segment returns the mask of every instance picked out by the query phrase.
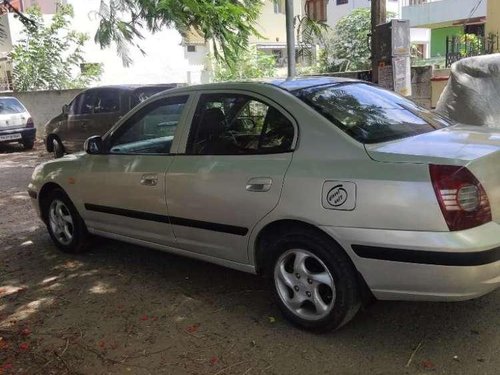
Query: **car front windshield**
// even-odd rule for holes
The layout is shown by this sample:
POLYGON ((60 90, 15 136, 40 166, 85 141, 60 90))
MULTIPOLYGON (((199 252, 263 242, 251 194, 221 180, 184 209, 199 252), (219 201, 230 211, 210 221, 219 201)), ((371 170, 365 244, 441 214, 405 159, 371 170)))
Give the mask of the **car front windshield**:
POLYGON ((294 92, 295 95, 355 139, 365 144, 383 142, 412 136, 429 132, 453 125, 451 121, 419 106, 413 102, 387 90, 365 83, 353 82, 339 84, 325 85, 301 89, 294 92))
POLYGON ((17 100, 13 98, 0 98, 0 115, 5 115, 22 113, 26 111, 22 104, 17 100))

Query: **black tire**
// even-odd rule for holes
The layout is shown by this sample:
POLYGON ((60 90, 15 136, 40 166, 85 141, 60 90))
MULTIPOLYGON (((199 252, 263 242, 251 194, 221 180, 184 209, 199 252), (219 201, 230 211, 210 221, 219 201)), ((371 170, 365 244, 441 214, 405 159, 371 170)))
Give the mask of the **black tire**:
POLYGON ((60 158, 64 156, 65 152, 64 147, 60 140, 56 137, 49 138, 52 143, 52 152, 55 159, 60 158))
POLYGON ((68 253, 80 253, 85 251, 88 244, 89 236, 85 223, 69 198, 62 189, 54 189, 42 203, 43 216, 45 220, 49 234, 56 246, 62 251, 68 253), (55 231, 50 212, 52 205, 58 202, 62 202, 64 208, 63 212, 71 217, 72 224, 67 226, 71 228, 71 239, 69 242, 67 237, 64 239, 65 236, 57 233, 55 231))
POLYGON ((25 140, 27 141, 23 141, 22 143, 24 150, 32 150, 34 147, 34 140, 25 140))
MULTIPOLYGON (((271 265, 268 270, 272 284, 275 298, 282 313, 289 321, 298 327, 317 332, 325 332, 340 328, 351 320, 361 308, 361 287, 358 280, 357 271, 345 252, 332 240, 316 231, 307 229, 299 229, 289 233, 283 234, 272 243, 270 247, 272 252, 271 265), (313 257, 308 258, 319 266, 325 266, 333 279, 334 287, 330 289, 331 295, 331 310, 319 319, 305 319, 299 316, 287 306, 280 295, 275 268, 278 262, 289 254, 293 254, 294 249, 302 249, 316 257, 324 264, 320 265, 313 257)), ((301 293, 307 287, 307 283, 294 286, 298 292, 286 287, 293 295, 301 293)), ((291 274, 293 278, 297 277, 294 270, 291 274)), ((293 282, 301 283, 297 279, 293 282)))

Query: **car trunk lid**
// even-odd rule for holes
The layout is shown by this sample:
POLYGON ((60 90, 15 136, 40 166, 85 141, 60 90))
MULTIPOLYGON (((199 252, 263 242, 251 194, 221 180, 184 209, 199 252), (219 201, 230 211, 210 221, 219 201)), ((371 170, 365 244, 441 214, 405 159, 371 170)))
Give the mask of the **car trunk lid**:
POLYGON ((488 196, 494 221, 500 223, 500 129, 476 126, 457 125, 452 127, 403 139, 377 144, 367 144, 365 147, 368 154, 372 159, 382 162, 410 163, 427 164, 458 165, 465 166, 473 173, 483 186, 488 196))
POLYGON ((17 128, 26 126, 26 122, 28 118, 27 114, 22 113, 18 113, 20 114, 0 114, 0 128, 1 130, 8 129, 17 128))

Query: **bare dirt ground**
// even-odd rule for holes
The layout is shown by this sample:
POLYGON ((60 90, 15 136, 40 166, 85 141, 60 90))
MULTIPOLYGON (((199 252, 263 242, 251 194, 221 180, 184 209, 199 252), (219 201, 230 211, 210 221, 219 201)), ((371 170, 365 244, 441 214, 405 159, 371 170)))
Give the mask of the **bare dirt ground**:
POLYGON ((34 166, 49 157, 41 151, 25 152, 15 146, 0 146, 0 374, 255 374, 498 374, 500 366, 500 290, 477 300, 458 303, 427 303, 379 302, 360 313, 352 323, 335 333, 316 335, 296 329, 283 320, 272 301, 266 283, 258 277, 139 247, 105 240, 97 240, 90 251, 84 255, 72 256, 58 252, 32 208, 25 190, 34 166))

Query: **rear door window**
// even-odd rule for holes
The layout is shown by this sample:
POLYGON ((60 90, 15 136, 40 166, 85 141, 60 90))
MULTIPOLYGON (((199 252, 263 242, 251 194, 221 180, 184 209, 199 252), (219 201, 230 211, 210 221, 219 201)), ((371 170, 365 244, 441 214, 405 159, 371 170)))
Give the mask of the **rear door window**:
POLYGON ((206 94, 201 96, 193 120, 187 152, 191 154, 204 155, 228 155, 251 154, 280 153, 291 151, 295 132, 293 124, 280 110, 258 99, 243 94, 206 94))
POLYGON ((107 89, 105 90, 99 90, 95 92, 93 113, 99 114, 108 113, 115 113, 120 111, 120 92, 117 90, 113 90, 107 89))

